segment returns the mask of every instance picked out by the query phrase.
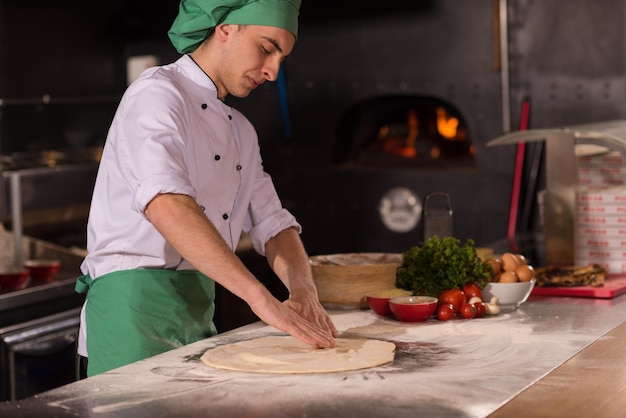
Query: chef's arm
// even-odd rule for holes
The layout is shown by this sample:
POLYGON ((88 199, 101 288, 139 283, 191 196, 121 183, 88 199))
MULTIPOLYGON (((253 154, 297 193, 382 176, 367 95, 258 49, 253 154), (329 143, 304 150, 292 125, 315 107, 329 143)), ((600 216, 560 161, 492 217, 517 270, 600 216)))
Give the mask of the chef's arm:
POLYGON ((258 317, 269 325, 286 332, 314 347, 326 347, 334 345, 334 340, 328 331, 307 320, 272 296, 263 284, 258 281, 226 244, 215 227, 205 215, 195 200, 184 194, 158 194, 147 206, 145 212, 148 219, 178 253, 202 273, 211 278, 242 299, 248 304, 258 317))
POLYGON ((269 240, 266 245, 266 256, 272 269, 289 290, 290 296, 286 303, 294 310, 308 320, 327 330, 336 338, 338 333, 331 319, 319 302, 317 290, 313 281, 311 268, 308 256, 298 233, 294 228, 287 228, 269 240))

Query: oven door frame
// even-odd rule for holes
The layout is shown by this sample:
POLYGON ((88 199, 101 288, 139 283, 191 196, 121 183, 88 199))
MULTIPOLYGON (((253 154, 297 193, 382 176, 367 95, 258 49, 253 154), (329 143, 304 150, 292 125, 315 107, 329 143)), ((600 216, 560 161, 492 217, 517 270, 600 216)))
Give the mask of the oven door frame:
MULTIPOLYGON (((53 355, 72 346, 75 354, 75 361, 68 367, 73 367, 74 374, 78 379, 78 355, 76 350, 79 330, 81 308, 76 308, 67 311, 0 329, 0 365, 1 377, 3 381, 4 393, 0 394, 6 400, 13 401, 18 400, 18 383, 16 377, 17 368, 16 355, 21 354, 33 356, 40 356, 53 355)), ((28 397, 36 393, 28 393, 28 397)))

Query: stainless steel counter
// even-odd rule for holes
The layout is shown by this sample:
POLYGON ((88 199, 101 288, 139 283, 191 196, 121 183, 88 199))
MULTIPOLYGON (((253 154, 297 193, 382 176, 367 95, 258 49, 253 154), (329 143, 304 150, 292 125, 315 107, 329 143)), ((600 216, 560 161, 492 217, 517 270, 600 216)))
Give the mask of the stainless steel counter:
POLYGON ((210 416, 297 417, 387 417, 482 417, 490 414, 626 320, 626 295, 610 300, 533 296, 517 311, 479 319, 442 322, 432 319, 425 323, 407 324, 376 316, 372 311, 334 311, 332 316, 343 335, 377 338, 394 342, 397 346, 396 358, 392 364, 366 370, 341 373, 301 375, 269 375, 215 370, 201 363, 198 358, 207 350, 223 344, 278 333, 275 329, 258 323, 209 339, 11 404, 0 405, 0 416, 25 417, 55 416, 130 417, 210 416))

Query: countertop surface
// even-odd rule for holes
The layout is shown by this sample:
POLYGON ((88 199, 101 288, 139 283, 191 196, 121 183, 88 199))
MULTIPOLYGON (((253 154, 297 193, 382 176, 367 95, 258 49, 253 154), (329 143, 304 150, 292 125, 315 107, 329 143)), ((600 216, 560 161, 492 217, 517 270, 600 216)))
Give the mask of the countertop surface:
MULTIPOLYGON (((257 323, 17 402, 0 405, 0 416, 23 417, 167 417, 174 416, 197 417, 213 416, 282 417, 415 417, 481 417, 490 415, 530 388, 539 387, 538 382, 570 359, 584 358, 581 352, 619 326, 626 318, 626 295, 610 299, 533 296, 516 311, 470 320, 457 319, 443 322, 431 318, 428 322, 410 324, 379 316, 368 310, 331 312, 336 325, 344 337, 368 337, 394 342, 397 347, 395 360, 390 364, 366 370, 326 374, 284 375, 248 373, 217 370, 203 364, 199 359, 204 352, 219 345, 269 335, 283 335, 273 328, 257 323)), ((565 381, 555 390, 566 389, 571 382, 565 381)), ((525 409, 529 416, 534 410, 525 409)))

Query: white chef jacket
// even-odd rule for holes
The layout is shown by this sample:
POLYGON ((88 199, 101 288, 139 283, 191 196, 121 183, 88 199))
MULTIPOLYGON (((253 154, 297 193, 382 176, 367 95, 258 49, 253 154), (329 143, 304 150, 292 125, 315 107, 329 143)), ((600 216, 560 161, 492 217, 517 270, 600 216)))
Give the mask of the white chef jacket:
MULTIPOLYGON (((257 252, 264 255, 267 241, 285 228, 292 227, 302 230, 295 219, 281 204, 269 175, 264 172, 256 133, 252 125, 241 113, 217 99, 217 89, 213 82, 187 54, 174 63, 146 70, 126 91, 120 102, 107 137, 95 184, 88 223, 87 240, 88 255, 81 266, 81 271, 95 279, 113 271, 144 268, 193 269, 167 242, 143 214, 147 205, 158 193, 173 193, 189 195, 196 201, 234 252, 242 232, 248 233, 257 252)), ((86 355, 83 307, 79 353, 86 355)))

